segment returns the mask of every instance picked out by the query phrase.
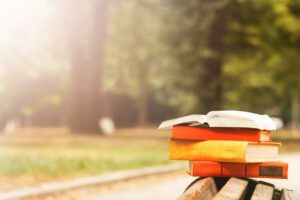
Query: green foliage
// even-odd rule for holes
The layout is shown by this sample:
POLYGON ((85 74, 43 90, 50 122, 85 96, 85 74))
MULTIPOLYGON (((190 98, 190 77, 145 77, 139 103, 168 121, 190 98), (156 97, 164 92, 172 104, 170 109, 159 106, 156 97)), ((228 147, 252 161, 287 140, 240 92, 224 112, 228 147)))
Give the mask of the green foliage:
MULTIPOLYGON (((299 64, 300 42, 300 0, 220 0, 216 1, 194 0, 187 1, 173 0, 160 1, 156 0, 127 0, 125 1, 109 1, 109 8, 106 47, 101 87, 103 91, 127 96, 135 102, 145 101, 150 98, 163 107, 172 107, 179 115, 197 112, 204 112, 208 109, 219 109, 214 99, 219 99, 223 109, 237 109, 253 111, 261 113, 268 112, 286 117, 290 114, 291 93, 300 90, 300 68, 299 64), (218 61, 221 67, 219 72, 209 67, 209 61, 218 61), (213 23, 219 18, 223 29, 213 23), (218 85, 222 86, 221 92, 216 92, 218 85), (217 46, 215 38, 219 38, 217 46), (274 108, 277 112, 273 113, 274 108)), ((70 62, 66 45, 66 30, 60 22, 63 15, 53 8, 60 7, 63 12, 63 3, 48 2, 50 8, 47 20, 40 19, 36 27, 29 29, 20 27, 20 32, 24 32, 24 37, 15 42, 7 43, 9 48, 0 49, 2 53, 0 64, 6 67, 0 69, 0 103, 0 125, 4 118, 40 118, 39 114, 58 110, 57 114, 63 117, 61 107, 65 114, 68 109, 70 85, 70 62)), ((94 22, 94 8, 96 0, 82 3, 82 15, 78 20, 82 26, 82 38, 77 38, 87 50, 83 56, 90 63, 95 55, 91 38, 94 22)))
POLYGON ((298 76, 300 67, 298 66, 299 60, 299 36, 300 32, 299 25, 299 15, 298 11, 299 1, 291 1, 287 0, 279 1, 246 1, 232 1, 232 7, 228 17, 229 21, 228 32, 225 38, 226 44, 229 48, 224 76, 226 90, 225 105, 229 105, 248 110, 267 111, 275 107, 279 108, 282 117, 286 118, 286 111, 290 112, 291 91, 300 90, 298 76), (234 85, 234 78, 240 84, 234 85))
POLYGON ((276 97, 276 88, 274 87, 274 83, 272 73, 270 73, 271 69, 265 65, 262 61, 262 56, 258 54, 252 57, 253 58, 244 57, 241 59, 234 56, 228 59, 224 67, 224 95, 224 108, 229 109, 246 110, 261 113, 267 110, 266 109, 274 107, 278 104, 276 97))
POLYGON ((215 64, 222 60, 222 47, 218 45, 222 43, 219 39, 223 34, 222 25, 217 13, 223 13, 223 10, 226 6, 226 1, 190 1, 186 2, 176 1, 166 1, 166 12, 162 19, 166 25, 162 31, 162 33, 168 47, 169 53, 179 67, 176 70, 176 75, 172 83, 176 88, 176 92, 174 96, 178 103, 179 110, 183 113, 205 112, 211 109, 218 109, 221 97, 218 90, 220 83, 221 70, 217 68, 222 64, 215 64), (213 30, 213 27, 217 27, 218 30, 213 30), (213 65, 210 61, 216 61, 213 65))
POLYGON ((161 52, 160 42, 157 33, 160 27, 158 27, 158 22, 155 16, 151 16, 151 10, 142 2, 131 0, 132 1, 120 2, 114 2, 110 4, 110 12, 107 41, 106 64, 104 72, 104 90, 112 91, 129 95, 133 97, 137 98, 139 90, 139 85, 141 76, 147 83, 151 81, 152 75, 155 75, 155 71, 157 68, 158 57, 161 52))

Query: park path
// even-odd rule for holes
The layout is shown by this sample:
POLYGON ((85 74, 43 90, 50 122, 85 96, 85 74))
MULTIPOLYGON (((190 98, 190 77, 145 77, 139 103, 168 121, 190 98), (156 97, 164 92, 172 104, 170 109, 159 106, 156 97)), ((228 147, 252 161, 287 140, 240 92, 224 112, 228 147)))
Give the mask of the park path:
MULTIPOLYGON (((168 178, 161 179, 158 177, 156 181, 148 184, 147 183, 142 185, 139 184, 135 185, 130 185, 120 190, 114 191, 107 191, 100 194, 91 196, 84 200, 113 200, 118 199, 127 200, 141 200, 139 199, 148 200, 172 200, 177 198, 183 191, 188 184, 192 182, 195 178, 189 176, 183 173, 178 173, 178 174, 168 178)), ((286 155, 281 156, 281 159, 289 163, 289 179, 287 180, 260 179, 274 184, 278 187, 288 188, 300 192, 300 171, 299 173, 300 165, 300 153, 296 154, 292 154, 286 155)))
POLYGON ((176 174, 171 175, 173 176, 168 176, 168 178, 164 177, 160 178, 160 176, 157 177, 155 182, 148 183, 144 184, 130 184, 126 187, 119 191, 111 190, 112 191, 107 191, 101 194, 90 196, 92 197, 85 198, 85 200, 114 200, 118 199, 127 200, 169 200, 176 199, 183 191, 195 178, 187 176, 185 173, 180 173, 176 174))

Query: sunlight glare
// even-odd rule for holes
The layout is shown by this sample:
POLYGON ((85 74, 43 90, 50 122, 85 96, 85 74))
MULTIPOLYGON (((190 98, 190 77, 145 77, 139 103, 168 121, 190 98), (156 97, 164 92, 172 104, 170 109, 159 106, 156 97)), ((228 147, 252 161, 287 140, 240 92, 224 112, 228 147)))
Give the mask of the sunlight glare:
POLYGON ((20 38, 22 38, 23 34, 29 31, 46 19, 51 13, 51 6, 49 6, 49 1, 43 0, 0 0, 0 43, 1 47, 13 45, 14 42, 20 38))

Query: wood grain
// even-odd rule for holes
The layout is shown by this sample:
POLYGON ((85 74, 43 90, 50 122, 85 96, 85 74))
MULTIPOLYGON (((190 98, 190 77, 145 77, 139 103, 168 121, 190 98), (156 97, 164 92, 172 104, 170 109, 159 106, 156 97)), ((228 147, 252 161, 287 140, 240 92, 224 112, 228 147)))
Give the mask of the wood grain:
POLYGON ((238 200, 243 199, 244 194, 245 194, 248 181, 236 178, 230 178, 230 179, 216 196, 214 199, 215 200, 238 200))
POLYGON ((251 200, 272 200, 274 189, 273 187, 267 185, 261 184, 257 184, 251 198, 251 200))
POLYGON ((299 193, 296 192, 292 190, 284 189, 283 191, 282 200, 300 200, 300 196, 299 193))
POLYGON ((213 198, 217 193, 217 188, 213 178, 212 177, 208 177, 210 178, 207 178, 199 180, 192 185, 180 196, 178 200, 198 200, 203 199, 208 200, 212 200, 213 198))

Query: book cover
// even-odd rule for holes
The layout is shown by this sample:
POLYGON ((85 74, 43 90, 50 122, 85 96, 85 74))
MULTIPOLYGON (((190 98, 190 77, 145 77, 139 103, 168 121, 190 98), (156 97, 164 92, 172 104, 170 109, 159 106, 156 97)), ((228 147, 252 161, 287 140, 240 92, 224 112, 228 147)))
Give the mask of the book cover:
POLYGON ((175 139, 198 140, 222 140, 245 141, 250 141, 254 142, 265 141, 270 141, 270 131, 256 129, 242 128, 214 128, 195 126, 174 126, 172 132, 172 138, 175 139))
POLYGON ((258 162, 278 161, 278 149, 280 145, 279 143, 267 142, 261 143, 241 141, 232 141, 210 140, 204 141, 184 140, 180 140, 170 139, 169 144, 169 156, 170 160, 203 160, 223 162, 253 163, 258 162))
POLYGON ((264 178, 271 178, 288 179, 288 163, 280 161, 276 162, 254 163, 227 163, 208 161, 189 161, 189 166, 188 173, 193 176, 206 177, 212 176, 231 177, 241 177, 264 178))

